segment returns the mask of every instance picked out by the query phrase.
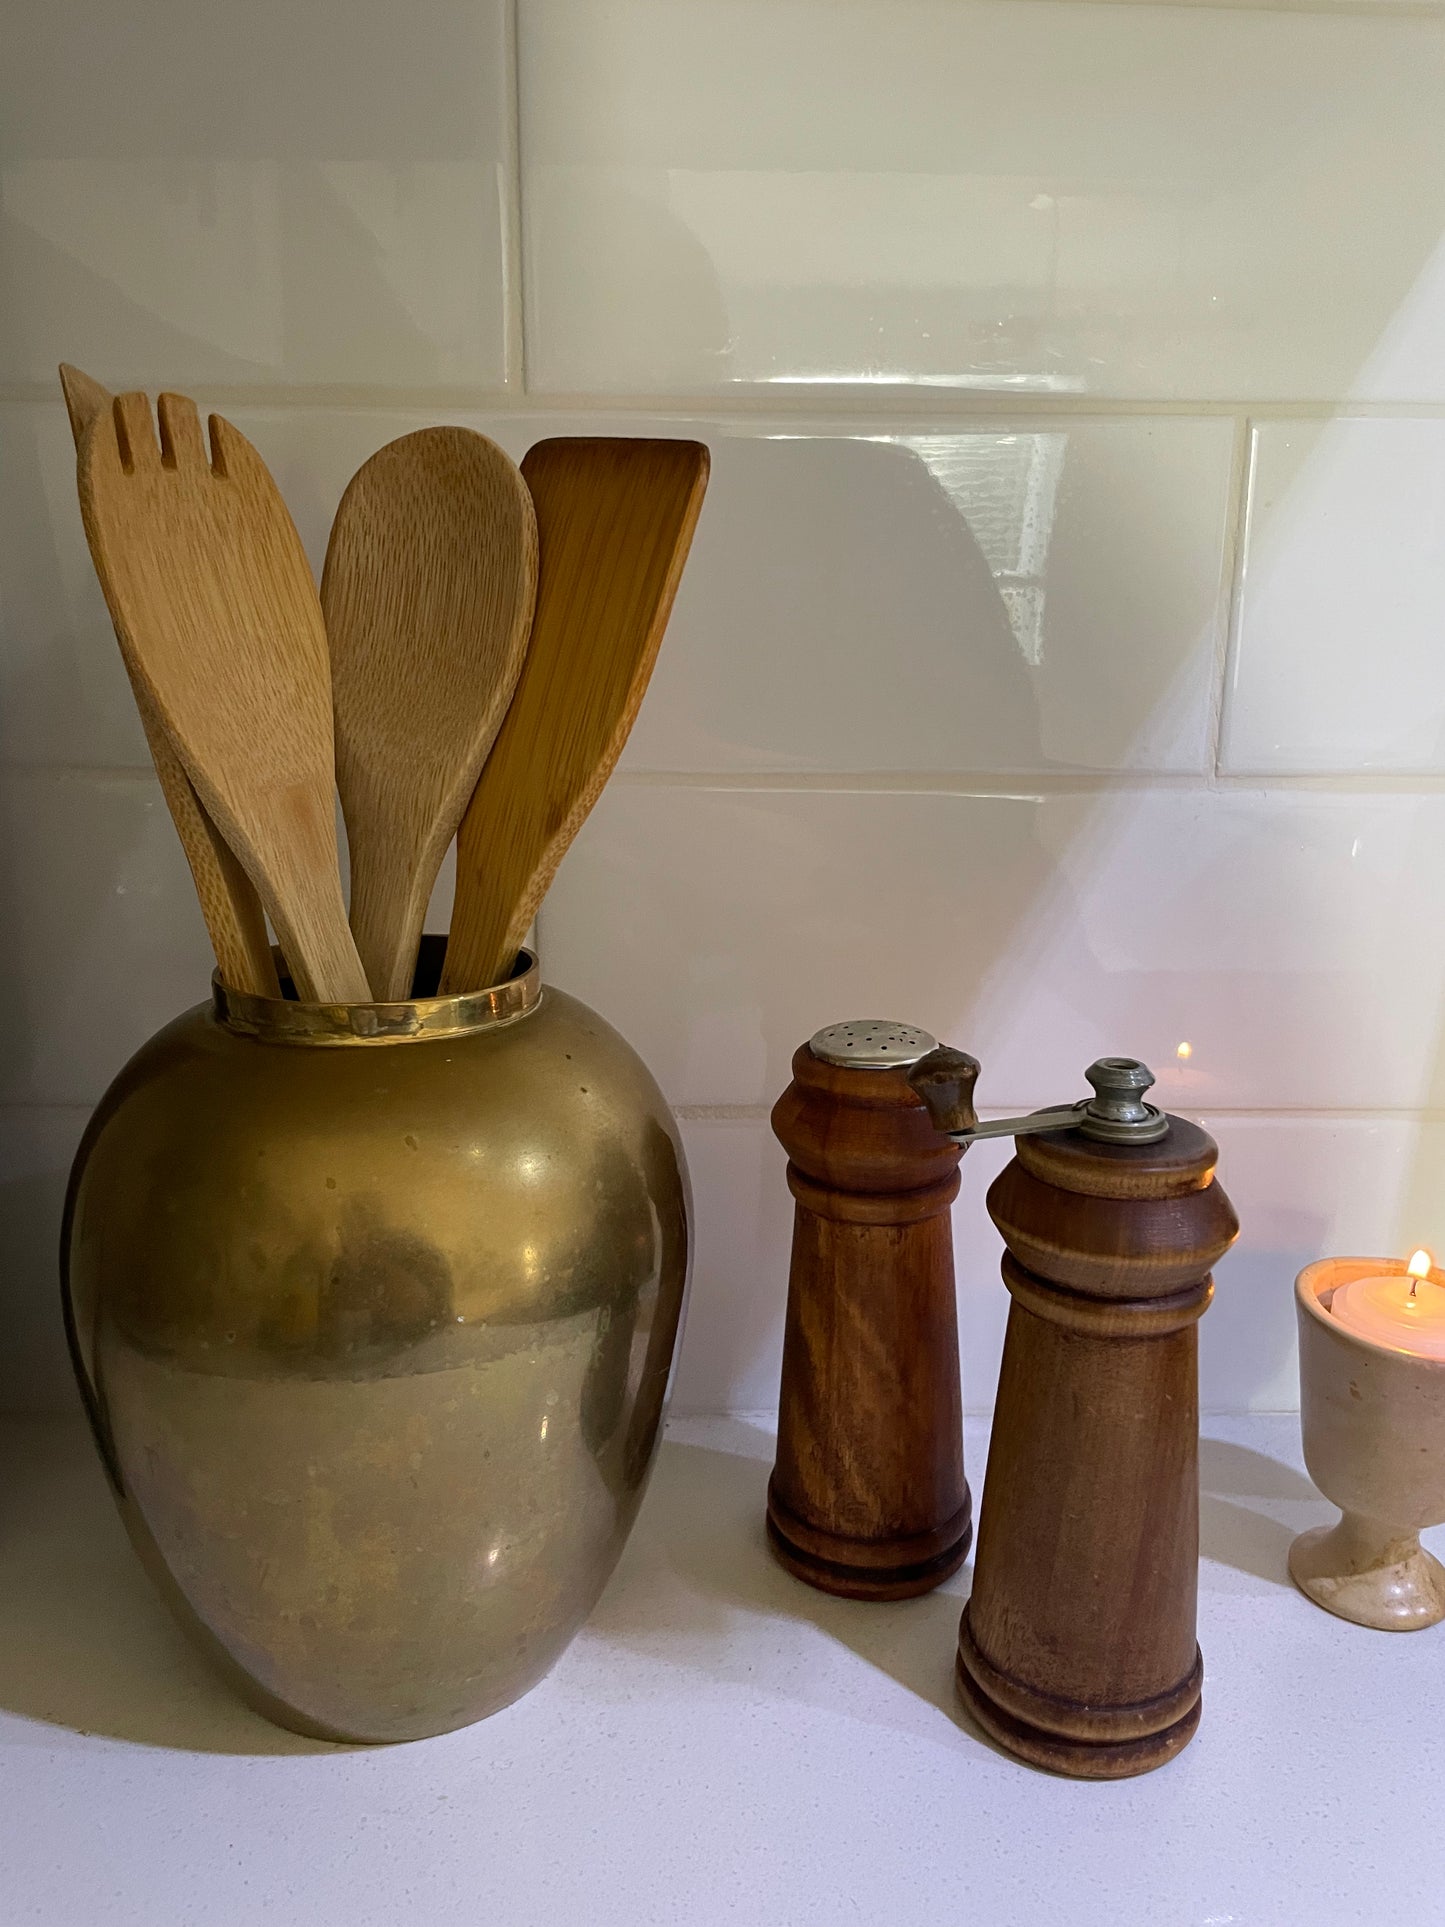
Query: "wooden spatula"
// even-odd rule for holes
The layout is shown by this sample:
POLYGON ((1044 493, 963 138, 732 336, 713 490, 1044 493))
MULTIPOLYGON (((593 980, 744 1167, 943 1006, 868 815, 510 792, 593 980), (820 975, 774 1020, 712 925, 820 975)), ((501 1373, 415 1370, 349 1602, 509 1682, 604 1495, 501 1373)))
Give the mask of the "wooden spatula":
POLYGON ((706 486, 710 460, 705 446, 687 440, 557 439, 536 444, 521 464, 537 510, 539 577, 531 640, 514 698, 460 825, 455 906, 441 987, 448 994, 483 989, 505 978, 555 871, 616 763, 642 700, 681 575, 706 486))
MULTIPOLYGON (((159 782, 187 858, 222 980, 231 988, 269 997, 281 996, 260 899, 248 877, 206 814, 142 687, 133 684, 133 691, 159 782)), ((114 396, 80 369, 61 363, 59 374, 78 455, 84 432, 97 416, 111 412, 114 396)))
POLYGON ((525 654, 537 585, 537 533, 531 497, 513 461, 487 437, 463 428, 437 427, 404 436, 377 451, 351 479, 336 513, 322 578, 321 597, 331 655, 337 777, 350 850, 350 923, 374 996, 384 1001, 408 998, 427 901, 510 701, 525 654))
POLYGON ((209 457, 193 402, 172 393, 159 397, 160 447, 144 394, 123 395, 84 432, 79 459, 79 494, 91 551, 132 680, 145 694, 207 812, 254 884, 277 933, 302 999, 325 1002, 369 1001, 369 988, 348 928, 338 872, 329 669, 319 600, 299 538, 268 470, 245 438, 220 416, 211 416, 209 457))

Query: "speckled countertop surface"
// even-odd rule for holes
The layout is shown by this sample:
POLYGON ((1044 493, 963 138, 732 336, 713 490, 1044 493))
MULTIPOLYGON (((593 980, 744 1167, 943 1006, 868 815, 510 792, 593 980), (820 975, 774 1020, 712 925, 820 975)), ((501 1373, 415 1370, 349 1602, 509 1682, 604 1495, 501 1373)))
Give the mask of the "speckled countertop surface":
MULTIPOLYGON (((0 1426, 0 1919, 58 1927, 250 1927, 440 1923, 830 1927, 851 1920, 1041 1927, 1277 1927, 1445 1917, 1445 1627, 1409 1636, 1366 1633, 1312 1608, 1284 1578, 1291 1533, 1333 1515, 1299 1470, 1296 1420, 1205 1420, 1201 1632, 1208 1679, 1201 1734, 1180 1759, 1151 1777, 1103 1786, 1060 1781, 1016 1765, 962 1726, 951 1701, 952 1638, 967 1571, 942 1593, 896 1606, 860 1606, 813 1595, 770 1563, 760 1523, 772 1442, 760 1421, 675 1421, 636 1534, 592 1622, 542 1687, 494 1720, 436 1741, 384 1750, 326 1748, 276 1730, 239 1704, 175 1633, 129 1553, 83 1432, 62 1422, 10 1420, 0 1426)), ((985 1435, 970 1431, 970 1477, 980 1486, 985 1435)))

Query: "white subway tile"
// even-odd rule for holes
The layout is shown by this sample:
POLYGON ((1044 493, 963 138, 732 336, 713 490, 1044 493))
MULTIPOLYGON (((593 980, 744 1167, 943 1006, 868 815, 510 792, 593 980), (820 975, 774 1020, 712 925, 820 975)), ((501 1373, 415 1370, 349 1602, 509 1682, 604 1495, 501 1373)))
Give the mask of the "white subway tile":
MULTIPOLYGON (((1382 1117, 1205 1116, 1199 1118, 1220 1144, 1219 1178, 1241 1219, 1240 1241, 1217 1268, 1215 1298, 1200 1327, 1200 1392, 1204 1411, 1297 1410, 1298 1389, 1293 1283, 1302 1265, 1329 1254, 1402 1255, 1419 1243, 1445 1253, 1445 1125, 1382 1117)), ((792 1219, 782 1154, 764 1118, 686 1121, 684 1133, 696 1196, 694 1288, 673 1400, 677 1412, 772 1411, 777 1406, 792 1219)), ((969 1412, 987 1412, 993 1405, 1009 1300, 998 1271, 1003 1244, 986 1211, 987 1188, 1013 1153, 1011 1140, 981 1142, 965 1155, 954 1217, 954 1245, 964 1397, 969 1412)))
POLYGON ((770 1103, 786 1081, 791 1050, 822 1023, 869 1014, 917 1022, 982 1058, 984 1099, 1008 1108, 1077 1096, 1086 1064, 1103 1053, 1136 1054, 1155 1066, 1166 1100, 1189 1107, 1396 1109, 1445 1104, 1441 955, 1445 952, 1445 797, 1147 790, 1032 796, 733 790, 614 782, 566 860, 541 916, 545 973, 595 1005, 636 1044, 677 1103, 770 1103))
MULTIPOLYGON (((493 416, 462 411, 448 416, 489 434, 517 457, 547 435, 685 435, 707 442, 714 458, 707 496, 659 663, 623 761, 626 769, 691 771, 1197 771, 1209 766, 1232 429, 1226 422, 1179 418, 1013 425, 941 434, 896 424, 865 433, 802 434, 772 421, 541 412, 493 416)), ((355 467, 380 445, 429 419, 413 411, 230 409, 271 465, 318 569, 336 500, 355 467)))
MULTIPOLYGON (((101 591, 89 556, 77 501, 74 450, 58 387, 54 404, 0 404, 0 762, 12 764, 148 768, 148 753, 101 591)), ((385 442, 436 419, 433 411, 261 408, 227 405, 222 411, 251 438, 276 478, 319 574, 335 504, 355 468, 385 442)), ((202 384, 195 393, 204 414, 212 403, 202 384)), ((476 425, 495 430, 495 422, 475 417, 476 425)), ((518 453, 532 437, 524 425, 518 453)))
POLYGON ((1445 1125, 1403 1118, 1349 1117, 1209 1116, 1200 1119, 1220 1145, 1219 1176, 1241 1220, 1241 1240, 1217 1269, 1215 1302, 1201 1325, 1201 1398, 1206 1410, 1294 1410, 1299 1402, 1293 1285, 1301 1267, 1328 1255, 1405 1256, 1419 1244, 1445 1254, 1445 1125))
POLYGON ((31 1107, 0 1110, 0 1320, 5 1342, 0 1347, 0 1411, 75 1411, 77 1407, 64 1339, 58 1278, 58 1241, 66 1181, 88 1115, 86 1111, 31 1107))
POLYGON ((149 760, 105 604, 89 557, 77 500, 74 450, 64 410, 57 399, 54 406, 0 405, 0 762, 138 766, 149 760))
POLYGON ((715 454, 709 491, 656 674, 627 753, 627 767, 690 770, 1199 770, 1210 766, 1222 556, 1233 430, 1227 421, 1138 420, 943 433, 903 431, 851 436, 693 426, 715 454))
POLYGON ((373 0, 345 11, 266 5, 151 10, 153 32, 138 26, 133 10, 89 6, 39 9, 8 35, 0 102, 7 137, 0 186, 5 268, 0 276, 0 380, 51 380, 58 359, 74 360, 113 385, 276 382, 500 384, 504 377, 508 46, 504 0, 422 0, 401 10, 373 0))
MULTIPOLYGON (((1400 1255, 1419 1242, 1445 1252, 1445 1127, 1396 1118, 1205 1115, 1200 1119, 1220 1143, 1219 1177, 1241 1217, 1241 1241, 1217 1269, 1215 1300, 1201 1327, 1201 1400, 1205 1411, 1293 1410, 1298 1404, 1292 1283, 1301 1265, 1327 1254, 1400 1255)), ((782 1153, 763 1117, 685 1120, 683 1130, 695 1195, 693 1288, 672 1403, 677 1413, 774 1410, 777 1404, 793 1210, 782 1153)), ((86 1117, 84 1110, 0 1109, 0 1306, 9 1340, 0 1364, 0 1409, 63 1410, 73 1403, 56 1280, 56 1253, 65 1181, 86 1117)), ((998 1270, 1001 1242, 986 1213, 986 1192, 1013 1150, 1004 1140, 981 1143, 967 1154, 953 1220, 964 1394, 968 1411, 987 1412, 993 1403, 1008 1303, 998 1270)))
MULTIPOLYGON (((669 632, 623 767, 683 770, 1198 771, 1208 767, 1232 427, 1223 421, 1176 418, 1015 425, 942 434, 896 425, 867 434, 814 434, 735 420, 231 406, 225 409, 270 465, 319 572, 334 506, 354 469, 382 444, 443 415, 488 432, 516 456, 546 434, 593 433, 691 434, 713 448, 713 477, 669 632)), ((59 405, 0 407, 0 759, 14 763, 144 766, 147 755, 80 523, 68 426, 59 405)))
POLYGON ((1162 5, 1020 5, 1010 0, 687 0, 520 0, 521 96, 529 378, 544 391, 681 393, 742 383, 915 382, 1048 393, 1171 397, 1438 397, 1445 393, 1445 124, 1439 112, 1445 33, 1439 17, 1162 5))
MULTIPOLYGON (((685 1121, 684 1138, 695 1194, 695 1236, 692 1292, 672 1407, 679 1413, 777 1410, 793 1215, 786 1177, 786 1158, 764 1118, 685 1121)), ((953 1211, 962 1379, 967 1410, 984 1412, 992 1408, 1008 1302, 999 1274, 1000 1241, 983 1206, 988 1185, 1012 1153, 1009 1140, 982 1143, 965 1155, 961 1193, 953 1211)), ((977 1489, 982 1465, 970 1469, 977 1489)))
POLYGON ((0 773, 4 857, 0 861, 0 910, 6 934, 0 967, 0 1103, 87 1104, 97 1099, 133 1051, 163 1023, 208 996, 213 959, 184 856, 157 784, 143 773, 87 774, 10 771, 0 773))
POLYGON ((1222 744, 1222 767, 1242 773, 1383 771, 1439 774, 1445 765, 1445 420, 1417 419, 1266 423, 1256 428, 1248 543, 1222 744))

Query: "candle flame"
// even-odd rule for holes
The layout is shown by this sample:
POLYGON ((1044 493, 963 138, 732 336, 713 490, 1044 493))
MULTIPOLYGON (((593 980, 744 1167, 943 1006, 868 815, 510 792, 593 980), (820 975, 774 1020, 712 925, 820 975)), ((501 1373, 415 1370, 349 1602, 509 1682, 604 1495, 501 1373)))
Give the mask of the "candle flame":
POLYGON ((1178 1044, 1176 1051, 1176 1058, 1183 1063, 1192 1057, 1192 1044, 1187 1041, 1183 1041, 1178 1044))
POLYGON ((1406 1269, 1408 1275, 1415 1279, 1428 1277, 1433 1265, 1431 1254, 1423 1248, 1415 1251, 1409 1260, 1406 1269))

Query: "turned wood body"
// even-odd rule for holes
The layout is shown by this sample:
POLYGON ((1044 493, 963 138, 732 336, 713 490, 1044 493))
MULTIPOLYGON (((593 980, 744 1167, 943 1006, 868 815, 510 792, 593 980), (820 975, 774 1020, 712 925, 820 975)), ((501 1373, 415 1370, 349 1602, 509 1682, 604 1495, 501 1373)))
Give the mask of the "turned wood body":
POLYGON ((1202 1666, 1196 1639, 1198 1532, 1197 1320, 1210 1302, 1212 1266, 1238 1234, 1233 1209, 1213 1178, 1217 1147, 1201 1129, 1174 1117, 1167 1136, 1154 1144, 1105 1144, 1068 1129, 1016 1140, 1016 1156, 989 1191, 988 1208, 1008 1247, 1002 1270, 1012 1298, 982 1505, 973 1590, 961 1624, 957 1677, 960 1693, 977 1719, 1005 1748, 1036 1764, 1081 1777, 1120 1777, 1160 1765, 1187 1744, 1199 1721, 1202 1666))
POLYGON ((773 1130, 789 1154, 788 1180, 795 1202, 776 1463, 768 1494, 768 1537, 779 1560, 795 1574, 825 1591, 856 1598, 893 1599, 928 1591, 962 1564, 971 1538, 971 1504, 964 1473, 956 1310, 949 1208, 958 1190, 960 1147, 938 1134, 901 1068, 862 1069, 824 1064, 804 1044, 793 1059, 794 1081, 773 1109, 773 1130))

